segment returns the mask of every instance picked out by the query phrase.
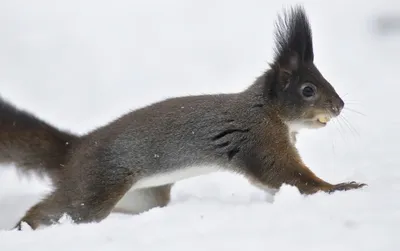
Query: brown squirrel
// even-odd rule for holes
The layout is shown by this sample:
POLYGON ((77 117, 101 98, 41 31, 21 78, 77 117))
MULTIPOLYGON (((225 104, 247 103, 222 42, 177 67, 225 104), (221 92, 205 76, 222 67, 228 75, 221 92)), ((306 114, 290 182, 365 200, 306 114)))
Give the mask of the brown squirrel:
POLYGON ((18 109, 4 101, 0 102, 0 163, 14 163, 22 170, 39 172, 51 177, 55 189, 41 201, 32 207, 15 227, 21 230, 21 223, 26 222, 32 229, 57 223, 65 213, 76 223, 100 222, 114 210, 135 213, 155 207, 163 207, 169 202, 171 185, 183 179, 219 170, 225 170, 244 175, 252 184, 265 189, 278 189, 284 184, 293 185, 303 194, 311 194, 321 191, 328 193, 359 188, 366 184, 351 182, 331 184, 317 177, 303 162, 295 146, 297 132, 303 128, 322 128, 333 118, 339 115, 344 106, 344 102, 314 64, 312 33, 304 8, 299 5, 285 11, 277 19, 275 34, 276 44, 274 60, 267 71, 255 80, 253 84, 241 92, 215 95, 202 95, 171 98, 133 111, 83 136, 78 136, 57 129, 27 112, 18 109), (129 195, 128 191, 133 191, 129 202, 120 199, 129 195), (135 209, 128 209, 130 202, 135 209))

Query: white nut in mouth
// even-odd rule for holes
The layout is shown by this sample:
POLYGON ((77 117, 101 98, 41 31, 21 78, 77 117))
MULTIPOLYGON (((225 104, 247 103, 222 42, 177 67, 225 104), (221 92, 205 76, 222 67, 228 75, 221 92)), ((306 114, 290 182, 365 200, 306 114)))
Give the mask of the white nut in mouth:
POLYGON ((320 123, 327 124, 325 123, 329 122, 330 118, 327 116, 318 116, 317 119, 320 123))

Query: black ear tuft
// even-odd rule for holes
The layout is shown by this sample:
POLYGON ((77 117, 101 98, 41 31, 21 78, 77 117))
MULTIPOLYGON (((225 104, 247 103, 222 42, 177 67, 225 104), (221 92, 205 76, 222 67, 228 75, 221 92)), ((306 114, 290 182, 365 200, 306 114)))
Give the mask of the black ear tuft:
POLYGON ((304 8, 300 6, 296 6, 284 12, 282 16, 278 16, 278 19, 275 25, 275 41, 276 45, 275 52, 274 64, 280 68, 283 68, 289 71, 296 70, 300 62, 312 62, 314 58, 312 36, 311 28, 306 14, 304 8))

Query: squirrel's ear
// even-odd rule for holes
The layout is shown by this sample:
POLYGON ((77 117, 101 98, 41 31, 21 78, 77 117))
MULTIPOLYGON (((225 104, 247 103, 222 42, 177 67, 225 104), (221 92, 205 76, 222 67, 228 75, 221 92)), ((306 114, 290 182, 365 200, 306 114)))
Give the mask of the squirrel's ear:
POLYGON ((297 71, 300 63, 300 60, 298 54, 295 52, 289 52, 291 53, 287 53, 276 58, 274 64, 279 71, 281 72, 285 72, 288 74, 293 74, 293 72, 297 71))
POLYGON ((283 55, 282 56, 282 57, 277 58, 272 66, 276 75, 275 75, 277 82, 279 85, 278 89, 283 90, 287 89, 290 83, 293 76, 298 69, 300 63, 298 54, 294 52, 283 55))
POLYGON ((284 12, 283 15, 278 16, 278 19, 275 25, 275 53, 274 64, 275 66, 290 72, 296 71, 301 63, 312 62, 314 58, 312 36, 311 28, 304 10, 301 6, 297 6, 284 12))

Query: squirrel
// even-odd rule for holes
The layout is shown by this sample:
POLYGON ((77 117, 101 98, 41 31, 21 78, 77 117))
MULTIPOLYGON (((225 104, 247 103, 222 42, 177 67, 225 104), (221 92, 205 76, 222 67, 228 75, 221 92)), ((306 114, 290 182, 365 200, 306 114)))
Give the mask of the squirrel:
POLYGON ((252 184, 265 190, 272 189, 278 190, 283 184, 295 186, 303 196, 322 192, 329 193, 357 189, 367 185, 355 181, 332 184, 318 177, 303 162, 295 145, 297 133, 302 129, 316 129, 325 127, 329 121, 340 114, 345 104, 332 85, 325 78, 314 63, 313 41, 311 28, 304 7, 297 5, 286 9, 277 18, 274 31, 275 43, 273 62, 253 83, 240 92, 205 95, 196 95, 170 98, 150 104, 125 114, 106 124, 80 136, 56 128, 26 111, 17 108, 3 99, 0 103, 0 163, 14 163, 21 171, 33 171, 51 178, 55 189, 29 209, 13 228, 21 230, 21 224, 26 223, 33 229, 56 224, 65 213, 75 224, 103 221, 114 210, 135 213, 129 206, 137 206, 141 211, 156 207, 164 207, 169 203, 171 187, 180 180, 220 170, 233 172, 244 176, 252 184), (125 196, 129 197, 132 190, 133 199, 123 201, 125 196))

